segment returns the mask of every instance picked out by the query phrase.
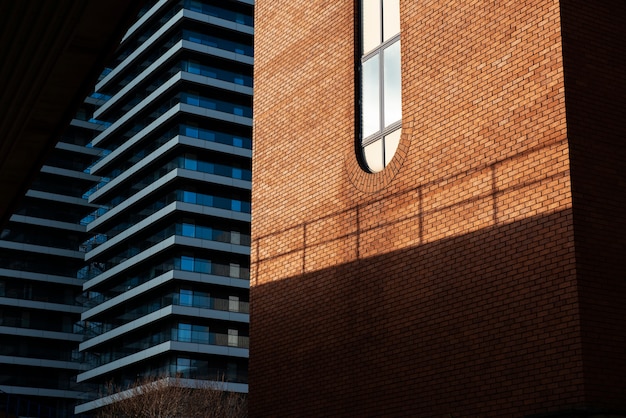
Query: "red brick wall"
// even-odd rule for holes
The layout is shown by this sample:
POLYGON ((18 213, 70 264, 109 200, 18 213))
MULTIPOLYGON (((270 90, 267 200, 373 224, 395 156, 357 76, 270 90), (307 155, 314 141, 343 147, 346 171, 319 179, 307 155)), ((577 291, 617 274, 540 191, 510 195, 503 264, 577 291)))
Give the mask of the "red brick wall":
POLYGON ((250 416, 524 416, 586 406, 576 267, 559 1, 401 1, 401 33, 403 76, 403 132, 399 151, 389 167, 377 175, 362 172, 355 157, 354 6, 352 1, 256 0, 255 107, 253 174, 253 232, 251 300, 250 416))
POLYGON ((626 2, 610 2, 590 3, 578 0, 562 1, 564 68, 566 84, 566 102, 572 181, 577 270, 580 291, 581 321, 585 367, 585 385, 589 402, 604 407, 620 406, 626 411, 626 171, 624 163, 626 156, 626 2))

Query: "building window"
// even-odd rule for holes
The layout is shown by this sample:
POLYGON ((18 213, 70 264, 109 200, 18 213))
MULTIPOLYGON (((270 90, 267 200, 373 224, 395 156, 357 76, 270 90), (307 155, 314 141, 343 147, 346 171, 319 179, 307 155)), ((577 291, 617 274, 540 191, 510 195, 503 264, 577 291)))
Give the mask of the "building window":
POLYGON ((176 359, 176 376, 187 378, 189 377, 191 369, 191 360, 188 358, 184 358, 180 357, 176 359))
POLYGON ((237 296, 229 296, 229 311, 234 312, 239 312, 239 297, 237 296))
POLYGON ((228 346, 235 347, 239 346, 238 341, 238 330, 234 329, 229 329, 228 332, 228 346))
POLYGON ((193 306, 193 293, 191 290, 185 289, 180 289, 180 305, 183 306, 193 306))
POLYGON ((178 328, 178 330, 177 341, 184 342, 192 342, 192 328, 191 324, 181 323, 179 323, 178 328))
POLYGON ((360 146, 364 163, 370 172, 379 172, 390 162, 397 149, 400 139, 402 113, 401 106, 400 25, 399 0, 361 0, 361 7, 361 116, 361 137, 360 146))

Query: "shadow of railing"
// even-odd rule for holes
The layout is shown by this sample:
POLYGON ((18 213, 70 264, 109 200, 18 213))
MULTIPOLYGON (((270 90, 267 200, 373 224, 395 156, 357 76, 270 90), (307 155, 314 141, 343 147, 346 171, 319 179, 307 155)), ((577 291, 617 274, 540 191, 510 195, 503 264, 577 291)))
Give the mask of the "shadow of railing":
MULTIPOLYGON (((434 242, 443 239, 475 232, 481 229, 505 225, 531 217, 550 214, 571 207, 571 197, 567 138, 561 137, 491 163, 484 164, 424 183, 396 193, 355 205, 345 210, 326 215, 263 235, 255 236, 252 251, 254 265, 276 262, 284 264, 287 256, 292 269, 286 271, 286 276, 308 272, 341 263, 434 242), (320 257, 326 246, 336 245, 341 240, 346 242, 345 247, 354 249, 350 257, 339 260, 329 257, 320 257), (294 256, 299 258, 299 267, 296 272, 294 256)), ((253 283, 258 284, 259 275, 253 272, 253 283)))

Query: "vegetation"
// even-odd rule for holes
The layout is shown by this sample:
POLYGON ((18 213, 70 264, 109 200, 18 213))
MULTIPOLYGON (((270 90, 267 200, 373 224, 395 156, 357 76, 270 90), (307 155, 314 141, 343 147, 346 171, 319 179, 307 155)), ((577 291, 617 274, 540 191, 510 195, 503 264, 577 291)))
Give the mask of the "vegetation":
POLYGON ((247 395, 220 390, 219 385, 191 380, 166 377, 153 377, 138 381, 129 388, 124 391, 110 383, 106 394, 107 404, 98 410, 97 418, 179 418, 242 418, 247 417, 247 395))

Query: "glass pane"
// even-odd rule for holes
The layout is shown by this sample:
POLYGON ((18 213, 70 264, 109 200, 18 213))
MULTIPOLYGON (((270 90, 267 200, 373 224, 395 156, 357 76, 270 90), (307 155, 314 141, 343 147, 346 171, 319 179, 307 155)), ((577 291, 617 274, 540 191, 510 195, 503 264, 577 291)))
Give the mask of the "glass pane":
POLYGON ((199 1, 193 0, 189 2, 189 6, 188 6, 190 10, 198 12, 202 12, 202 3, 199 1))
POLYGON ((196 171, 197 169, 197 161, 192 157, 184 157, 184 168, 187 169, 196 171))
POLYGON ((236 363, 230 362, 227 365, 227 381, 235 381, 237 378, 237 373, 238 367, 236 363))
POLYGON ((188 271, 194 271, 194 258, 192 257, 186 256, 182 256, 181 259, 181 270, 188 271))
POLYGON ((214 171, 214 164, 202 161, 199 161, 197 164, 197 170, 200 171, 208 173, 213 173, 214 171))
POLYGON ((362 32, 363 52, 366 53, 381 44, 381 11, 380 0, 362 0, 362 32))
POLYGON ((212 240, 213 238, 213 232, 212 228, 206 227, 202 227, 204 228, 198 228, 196 234, 196 238, 207 239, 212 240))
POLYGON ((195 235, 195 225, 186 223, 183 223, 182 226, 182 235, 188 237, 194 237, 195 235))
POLYGON ((212 206, 214 201, 213 196, 207 195, 198 194, 197 196, 196 203, 206 206, 212 206))
POLYGON ((370 144, 363 148, 364 155, 365 161, 367 165, 371 172, 377 172, 381 171, 384 167, 383 162, 383 143, 382 139, 380 139, 371 144, 370 144))
POLYGON ((188 136, 196 138, 198 138, 199 132, 198 128, 197 127, 189 126, 185 126, 185 135, 188 136))
POLYGON ((193 302, 193 293, 191 290, 185 289, 180 289, 180 305, 185 306, 192 306, 193 302))
POLYGON ((200 97, 195 93, 186 93, 188 94, 183 93, 182 96, 183 102, 191 105, 198 106, 200 105, 200 97))
POLYGON ((229 311, 234 312, 239 312, 239 297, 235 296, 229 296, 229 311))
POLYGON ((201 74, 200 64, 194 61, 189 61, 187 67, 187 71, 194 74, 201 74))
POLYGON ((177 359, 176 368, 176 372, 182 376, 186 376, 189 372, 190 366, 190 359, 184 358, 179 358, 177 359))
POLYGON ((204 130, 200 132, 199 138, 210 141, 215 141, 215 138, 216 136, 214 132, 204 130))
POLYGON ((399 0, 383 0, 383 41, 385 41, 396 35, 400 32, 400 19, 399 0))
POLYGON ((189 324, 180 323, 178 329, 178 341, 185 342, 191 342, 191 325, 189 324))
POLYGON ((240 278, 240 267, 238 264, 234 263, 230 263, 229 270, 229 276, 235 278, 240 278))
POLYGON ((401 133, 401 129, 399 129, 385 136, 384 141, 385 167, 390 162, 394 155, 398 147, 400 141, 401 133))
POLYGON ((384 120, 385 126, 389 126, 390 124, 401 120, 402 115, 401 108, 401 80, 400 57, 400 42, 397 41, 383 51, 384 57, 384 120))
POLYGON ((363 63, 362 68, 363 77, 362 84, 362 118, 363 130, 362 134, 364 138, 376 132, 380 131, 380 86, 379 63, 379 55, 375 55, 363 63))
POLYGON ((238 346, 238 330, 230 329, 228 331, 228 345, 231 346, 238 346))
POLYGON ((196 203, 196 193, 194 192, 187 191, 183 191, 183 201, 187 203, 196 203))
POLYGON ((209 260, 196 259, 195 262, 195 272, 209 274, 211 273, 211 261, 209 260))

